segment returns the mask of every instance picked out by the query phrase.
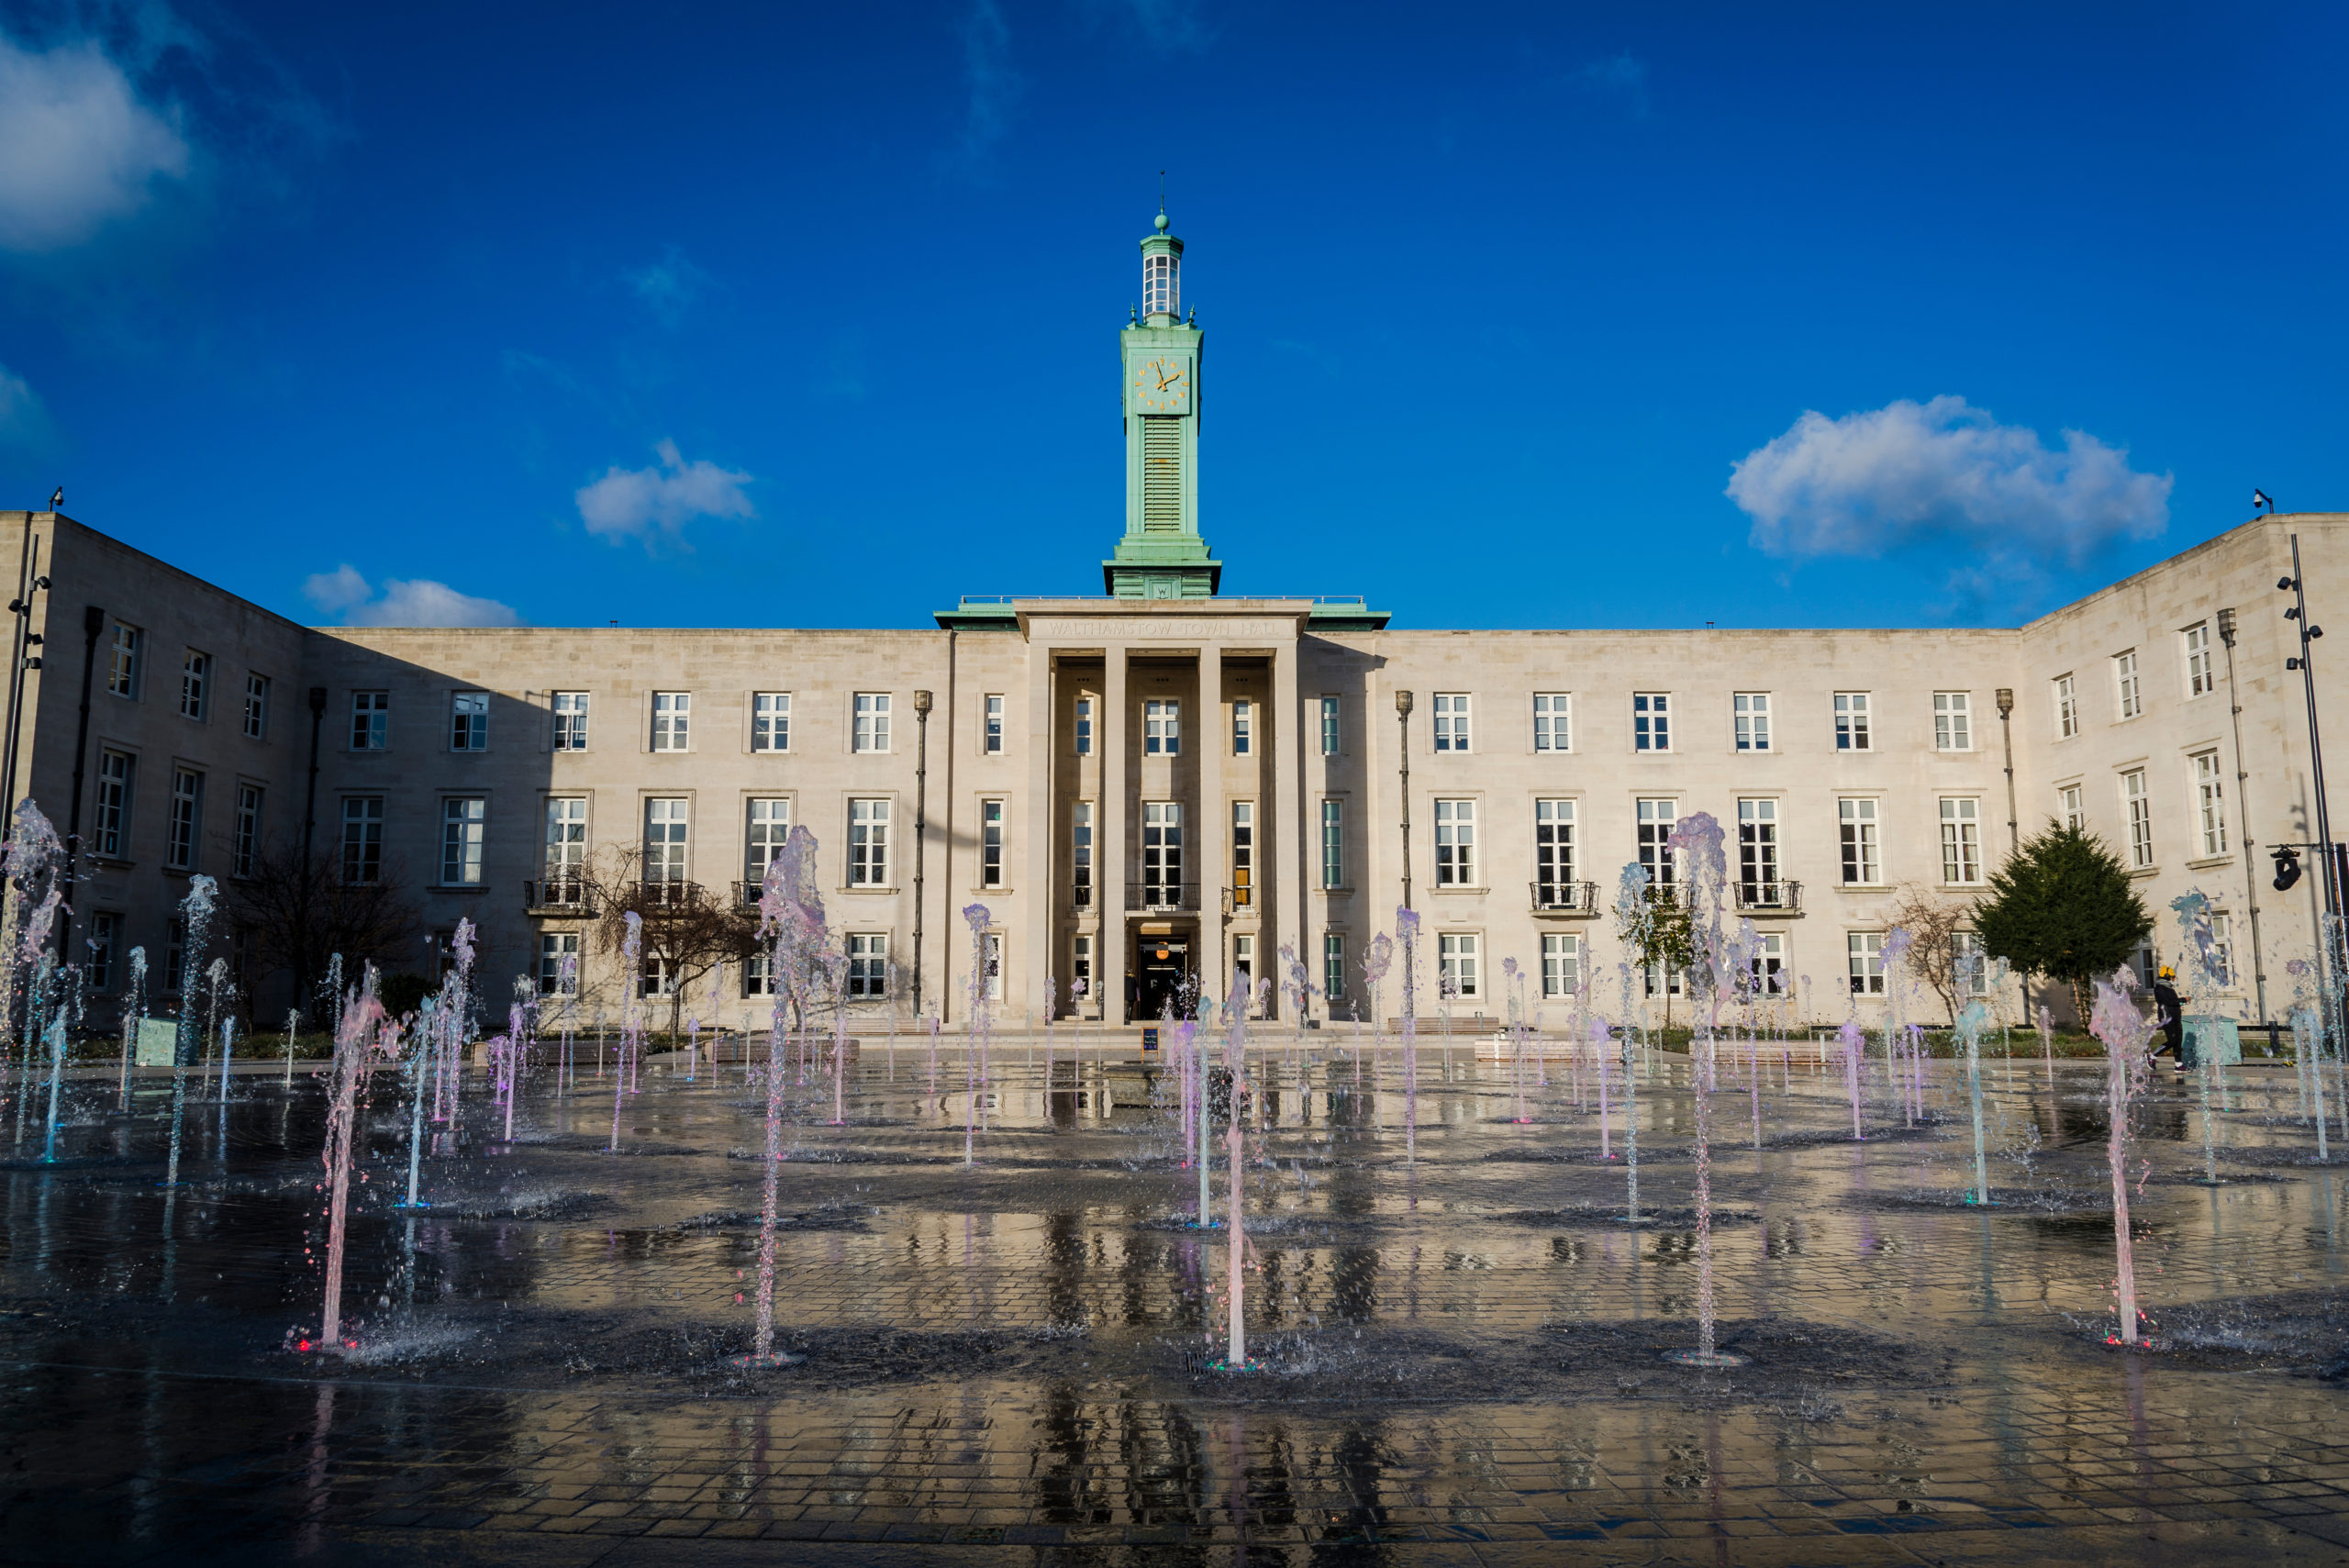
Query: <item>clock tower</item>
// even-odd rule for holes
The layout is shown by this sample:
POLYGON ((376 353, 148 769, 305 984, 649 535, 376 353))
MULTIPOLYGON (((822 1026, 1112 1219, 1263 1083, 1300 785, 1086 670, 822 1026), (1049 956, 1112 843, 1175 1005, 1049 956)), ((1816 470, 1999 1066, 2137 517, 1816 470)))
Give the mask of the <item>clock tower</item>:
POLYGON ((1169 219, 1162 209, 1152 234, 1141 239, 1143 305, 1134 320, 1120 333, 1123 420, 1127 451, 1126 528, 1111 559, 1103 562, 1106 587, 1114 597, 1204 599, 1216 594, 1221 570, 1199 534, 1197 504, 1197 462, 1203 332, 1182 317, 1180 278, 1183 242, 1168 231, 1169 219))

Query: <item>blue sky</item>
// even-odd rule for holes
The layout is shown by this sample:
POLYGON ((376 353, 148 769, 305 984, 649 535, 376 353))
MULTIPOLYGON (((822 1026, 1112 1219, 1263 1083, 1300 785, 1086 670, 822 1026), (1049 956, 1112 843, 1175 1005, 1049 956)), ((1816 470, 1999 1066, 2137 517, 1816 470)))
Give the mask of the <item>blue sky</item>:
POLYGON ((2255 484, 2289 509, 2344 508, 2343 12, 2328 7, 1315 6, 1173 0, 959 0, 863 6, 109 5, 0 5, 0 506, 38 506, 61 483, 71 515, 304 620, 915 626, 963 592, 1092 593, 1123 517, 1115 356, 1163 167, 1206 350, 1200 512, 1231 593, 1362 593, 1415 627, 2008 624, 2243 521, 2255 484))

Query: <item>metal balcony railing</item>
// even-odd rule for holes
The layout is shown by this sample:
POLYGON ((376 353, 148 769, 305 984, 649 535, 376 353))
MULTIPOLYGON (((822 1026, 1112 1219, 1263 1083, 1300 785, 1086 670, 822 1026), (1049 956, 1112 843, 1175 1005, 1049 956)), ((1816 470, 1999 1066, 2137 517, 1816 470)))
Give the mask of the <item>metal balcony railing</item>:
POLYGON ((1199 906, 1200 884, 1194 883, 1174 884, 1129 884, 1126 889, 1126 909, 1130 912, 1196 912, 1199 906))
POLYGON ((638 884, 638 906, 645 909, 685 908, 702 902, 704 891, 700 884, 686 881, 646 879, 638 884))
POLYGON ((592 917, 597 913, 589 889, 584 879, 576 876, 555 875, 548 878, 524 881, 526 916, 592 917))
POLYGON ((1588 881, 1537 881, 1530 884, 1531 907, 1537 912, 1569 914, 1591 914, 1596 908, 1596 884, 1588 881))
POLYGON ((1740 881, 1734 887, 1735 908, 1742 912, 1795 914, 1800 911, 1800 883, 1791 881, 1768 882, 1740 881))
POLYGON ((763 882, 737 881, 732 884, 733 904, 737 911, 754 912, 758 909, 763 890, 763 882))

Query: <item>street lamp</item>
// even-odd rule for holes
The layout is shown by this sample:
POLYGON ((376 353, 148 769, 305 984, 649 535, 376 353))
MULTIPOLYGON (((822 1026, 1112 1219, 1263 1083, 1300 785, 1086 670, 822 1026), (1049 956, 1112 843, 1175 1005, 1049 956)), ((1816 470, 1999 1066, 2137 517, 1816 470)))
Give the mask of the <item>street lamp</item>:
POLYGON ((2295 603, 2283 613, 2299 632, 2299 655, 2287 660, 2287 669, 2302 674, 2309 730, 2318 836, 2322 853, 2324 917, 2320 925, 2320 946, 2327 969, 2338 984, 2333 933, 2342 912, 2337 857, 2330 825, 2312 666, 2312 645, 2322 635, 2321 628, 2309 623, 2298 536, 2291 534, 2292 573, 2277 581, 2277 589, 2293 594, 2295 603))
POLYGON ((914 884, 915 900, 912 985, 915 1017, 918 1024, 921 1015, 924 898, 924 870, 926 830, 926 773, 927 723, 933 706, 931 691, 918 688, 911 695, 918 724, 917 808, 914 884))
POLYGON ((1413 707, 1413 693, 1408 690, 1397 690, 1394 697, 1398 722, 1402 816, 1402 886, 1404 909, 1412 907, 1410 862, 1410 828, 1408 778, 1408 718, 1413 707))

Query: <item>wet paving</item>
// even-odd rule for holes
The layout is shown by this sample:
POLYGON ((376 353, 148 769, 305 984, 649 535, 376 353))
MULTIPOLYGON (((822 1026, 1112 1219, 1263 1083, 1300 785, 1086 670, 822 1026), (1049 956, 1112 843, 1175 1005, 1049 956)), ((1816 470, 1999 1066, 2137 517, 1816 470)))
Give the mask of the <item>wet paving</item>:
POLYGON ((458 1124, 429 1130, 418 1210, 404 1211, 408 1118, 397 1084, 379 1076, 364 1118, 346 1295, 356 1350, 319 1355, 321 1085, 264 1069, 190 1106, 181 1188, 161 1189, 167 1079, 140 1078, 124 1112, 111 1073, 72 1082, 56 1163, 40 1163, 39 1127, 0 1151, 0 1560, 82 1565, 119 1562, 2288 1562, 2349 1560, 2349 1318, 2341 1297, 2349 1167, 2321 1162, 2288 1065, 2234 1069, 2213 1125, 2221 1184, 2205 1185, 2199 1097, 2164 1077, 2138 1108, 2131 1210, 2154 1350, 2112 1349, 2114 1253, 2101 1062, 1988 1062, 1989 1207, 1968 1204, 1974 1141, 1961 1075, 1935 1062, 1912 1127, 1875 1068, 1860 1143, 1842 1083, 1800 1044, 1729 1067, 1710 1099, 1720 1340, 1746 1366, 1706 1371, 1663 1359, 1696 1342, 1697 1262, 1687 1060, 1657 1056, 1639 1084, 1642 1225, 1627 1224, 1620 1083, 1604 1158, 1596 1084, 1560 1056, 1516 1085, 1509 1064, 1423 1041, 1416 1095, 1405 1095, 1397 1052, 1329 1036, 1263 1040, 1248 1149, 1246 1317, 1259 1371, 1221 1373, 1229 1233, 1198 1230, 1165 1073, 1090 1031, 996 1041, 982 1084, 958 1042, 862 1040, 841 1103, 819 1069, 792 1075, 778 1248, 777 1339, 795 1364, 745 1373, 755 1285, 763 1099, 739 1065, 656 1062, 614 1116, 616 1082, 581 1051, 575 1085, 541 1071, 506 1139, 484 1077, 470 1080, 458 1124))

